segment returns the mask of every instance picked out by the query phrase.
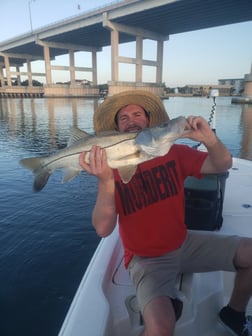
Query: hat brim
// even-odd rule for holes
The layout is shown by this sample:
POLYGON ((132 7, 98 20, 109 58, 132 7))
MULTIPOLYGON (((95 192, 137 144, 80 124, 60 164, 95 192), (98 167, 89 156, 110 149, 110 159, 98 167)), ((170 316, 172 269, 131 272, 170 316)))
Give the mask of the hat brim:
POLYGON ((105 99, 105 101, 101 104, 99 106, 95 112, 93 121, 94 123, 94 129, 96 133, 105 131, 109 131, 116 130, 115 118, 118 111, 125 106, 132 104, 141 106, 143 109, 149 113, 150 123, 150 127, 158 125, 169 120, 169 118, 164 106, 160 98, 152 93, 147 91, 135 90, 133 91, 126 91, 116 94, 105 99))

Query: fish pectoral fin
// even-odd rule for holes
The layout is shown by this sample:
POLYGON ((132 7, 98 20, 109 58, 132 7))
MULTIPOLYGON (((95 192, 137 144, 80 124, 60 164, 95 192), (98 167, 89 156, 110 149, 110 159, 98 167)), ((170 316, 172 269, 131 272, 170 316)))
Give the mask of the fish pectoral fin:
POLYGON ((83 169, 71 168, 66 169, 68 168, 64 169, 64 174, 62 182, 64 183, 69 181, 76 177, 81 171, 83 169))
POLYGON ((121 178, 124 184, 128 183, 131 179, 132 177, 135 173, 137 166, 138 165, 129 165, 131 166, 127 166, 118 168, 118 171, 121 178))

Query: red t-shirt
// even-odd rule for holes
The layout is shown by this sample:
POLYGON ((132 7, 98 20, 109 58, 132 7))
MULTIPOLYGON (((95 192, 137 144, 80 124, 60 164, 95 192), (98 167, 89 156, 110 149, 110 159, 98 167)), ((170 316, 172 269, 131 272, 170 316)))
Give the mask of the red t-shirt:
POLYGON ((200 170, 203 163, 208 153, 198 151, 187 146, 177 144, 172 146, 169 152, 164 156, 155 158, 139 165, 135 174, 129 183, 124 184, 121 180, 117 170, 114 170, 115 182, 115 194, 116 206, 119 217, 119 230, 124 248, 124 256, 125 266, 127 267, 133 255, 152 257, 159 256, 179 248, 182 244, 186 235, 186 227, 184 221, 184 181, 187 176, 201 177, 200 170))

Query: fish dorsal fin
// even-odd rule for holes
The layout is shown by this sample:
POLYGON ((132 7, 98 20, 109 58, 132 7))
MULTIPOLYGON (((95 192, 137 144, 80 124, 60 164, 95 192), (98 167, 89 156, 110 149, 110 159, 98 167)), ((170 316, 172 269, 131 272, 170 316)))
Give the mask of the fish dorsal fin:
POLYGON ((118 171, 121 178, 124 184, 128 183, 131 179, 132 177, 135 173, 137 166, 138 165, 129 165, 131 166, 127 166, 118 168, 118 171))
POLYGON ((93 136, 84 131, 76 127, 71 127, 70 131, 70 135, 67 146, 69 146, 78 141, 81 139, 82 139, 93 136))

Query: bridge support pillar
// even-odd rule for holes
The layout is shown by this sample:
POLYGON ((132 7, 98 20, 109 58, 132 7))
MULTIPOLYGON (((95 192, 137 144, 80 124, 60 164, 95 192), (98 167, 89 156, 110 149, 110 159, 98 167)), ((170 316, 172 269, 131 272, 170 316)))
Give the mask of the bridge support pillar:
POLYGON ((4 75, 3 71, 3 67, 4 66, 0 65, 0 86, 3 87, 5 86, 4 75))
POLYGON ((21 80, 20 71, 20 67, 18 66, 16 66, 17 81, 17 85, 20 86, 21 86, 21 80))
POLYGON ((111 33, 111 75, 112 81, 116 81, 118 80, 119 72, 119 64, 118 60, 119 54, 119 35, 118 31, 114 30, 112 30, 111 33))
POLYGON ((93 50, 92 53, 92 72, 93 84, 96 85, 98 84, 97 73, 97 52, 93 50))
POLYGON ((94 47, 84 46, 68 43, 51 42, 47 41, 37 40, 36 43, 44 48, 44 58, 46 71, 46 75, 45 96, 99 96, 99 89, 97 85, 97 51, 100 51, 100 49, 94 47), (67 66, 51 65, 50 48, 54 48, 66 50, 67 49, 69 53, 69 65, 67 66), (75 51, 83 51, 92 53, 92 67, 80 67, 75 65, 75 51), (70 75, 70 84, 53 84, 52 79, 52 70, 64 71, 68 71, 70 75), (83 85, 84 78, 77 81, 76 76, 76 71, 83 72, 92 72, 92 84, 88 85, 83 85))
POLYGON ((46 79, 46 83, 47 85, 51 85, 52 83, 51 68, 50 55, 50 51, 49 46, 45 45, 44 46, 44 59, 45 65, 46 79))
POLYGON ((12 86, 11 78, 10 69, 10 65, 9 58, 6 54, 4 57, 5 67, 6 72, 7 86, 12 86))
POLYGON ((252 63, 251 65, 250 74, 246 74, 244 78, 244 92, 242 96, 243 97, 235 97, 232 99, 232 103, 247 104, 252 104, 252 63))
POLYGON ((246 97, 250 97, 252 100, 252 63, 251 65, 250 74, 245 75, 244 82, 245 82, 244 89, 244 96, 246 97))
POLYGON ((75 85, 76 81, 75 80, 75 64, 74 51, 75 50, 71 49, 69 51, 69 60, 70 68, 69 66, 70 74, 70 81, 71 85, 75 85))
POLYGON ((142 76, 143 72, 142 69, 143 51, 143 40, 142 36, 138 36, 140 35, 136 36, 136 81, 137 83, 142 82, 142 76))
POLYGON ((31 64, 30 60, 27 60, 27 70, 28 84, 29 86, 33 86, 32 77, 32 73, 31 64))
POLYGON ((144 90, 149 90, 161 96, 164 96, 164 85, 162 81, 163 53, 163 42, 169 38, 160 34, 142 29, 141 28, 128 26, 112 22, 107 17, 106 12, 103 17, 103 26, 107 28, 111 31, 111 67, 112 71, 111 78, 112 79, 109 83, 109 94, 113 94, 122 91, 132 88, 141 88, 144 90), (131 35, 136 36, 136 52, 134 58, 120 56, 118 51, 119 49, 119 34, 120 32, 131 35), (135 82, 125 82, 119 80, 119 63, 135 64, 135 82), (155 61, 143 59, 143 39, 149 39, 157 41, 157 46, 156 59, 155 61), (152 83, 143 83, 143 67, 145 66, 156 67, 156 76, 152 83))

